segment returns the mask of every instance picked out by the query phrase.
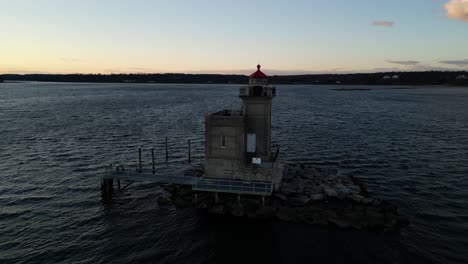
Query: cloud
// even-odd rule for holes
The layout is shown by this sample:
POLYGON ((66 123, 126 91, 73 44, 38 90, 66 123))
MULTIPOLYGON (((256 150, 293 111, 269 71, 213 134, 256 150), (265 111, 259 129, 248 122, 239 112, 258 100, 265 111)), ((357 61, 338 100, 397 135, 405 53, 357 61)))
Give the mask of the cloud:
POLYGON ((374 26, 383 27, 392 27, 394 26, 394 22, 392 21, 375 21, 372 23, 374 26))
POLYGON ((104 69, 104 73, 112 74, 129 73, 153 73, 158 72, 153 69, 144 67, 113 67, 115 68, 110 68, 104 69))
POLYGON ((58 59, 64 62, 86 62, 86 60, 79 59, 75 58, 61 57, 58 59))
POLYGON ((50 72, 39 70, 27 70, 19 68, 14 68, 16 67, 10 68, 4 68, 0 67, 0 74, 46 74, 50 73, 50 72))
POLYGON ((415 66, 419 64, 420 63, 419 61, 409 60, 397 61, 399 60, 388 60, 389 63, 402 65, 407 66, 415 66))
POLYGON ((467 22, 468 22, 468 0, 450 0, 449 2, 444 5, 444 7, 447 12, 447 17, 451 19, 461 20, 467 22))
POLYGON ((409 70, 414 71, 454 71, 454 69, 452 68, 436 66, 429 64, 419 64, 414 66, 409 70))
POLYGON ((361 72, 398 72, 403 70, 397 67, 378 67, 376 68, 372 68, 371 70, 363 71, 361 72))
POLYGON ((440 61, 440 63, 452 65, 463 67, 464 66, 468 66, 468 59, 463 59, 465 60, 448 60, 440 61))
MULTIPOLYGON (((414 60, 387 60, 388 63, 397 64, 405 67, 398 68, 399 71, 403 71, 407 70, 414 71, 451 71, 456 70, 456 69, 448 67, 438 66, 414 60)), ((468 60, 460 61, 440 61, 440 63, 450 64, 452 65, 463 66, 468 65, 468 60)))

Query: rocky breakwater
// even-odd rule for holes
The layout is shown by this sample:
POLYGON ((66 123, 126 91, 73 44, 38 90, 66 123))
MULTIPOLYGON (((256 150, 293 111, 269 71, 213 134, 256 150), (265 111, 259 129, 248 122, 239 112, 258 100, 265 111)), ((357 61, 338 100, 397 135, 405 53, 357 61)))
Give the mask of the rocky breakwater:
POLYGON ((396 206, 376 198, 369 197, 366 187, 356 178, 338 174, 337 169, 329 168, 308 167, 301 165, 289 165, 284 167, 283 174, 283 179, 280 189, 275 191, 271 197, 262 198, 257 196, 226 194, 219 193, 215 199, 214 193, 198 192, 193 192, 190 187, 184 186, 169 185, 164 188, 171 194, 169 198, 160 198, 159 205, 166 205, 171 201, 178 207, 194 207, 208 210, 216 214, 229 214, 235 216, 244 216, 254 218, 276 218, 283 221, 307 223, 317 225, 332 225, 341 228, 372 229, 387 231, 397 230, 402 226, 407 224, 408 220, 400 215, 396 206))

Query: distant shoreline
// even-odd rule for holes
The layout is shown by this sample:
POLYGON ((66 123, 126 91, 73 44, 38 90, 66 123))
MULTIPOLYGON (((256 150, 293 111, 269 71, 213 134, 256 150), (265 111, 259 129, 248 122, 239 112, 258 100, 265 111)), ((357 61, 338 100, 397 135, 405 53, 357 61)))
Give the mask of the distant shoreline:
MULTIPOLYGON (((352 88, 349 86, 373 87, 377 87, 391 89, 402 89, 433 88, 468 88, 468 85, 439 84, 418 85, 406 84, 393 84, 395 85, 387 84, 350 84, 346 85, 340 84, 273 84, 276 85, 301 86, 308 86, 323 87, 330 86, 331 90, 338 91, 371 91, 377 89, 367 88, 352 88)), ((122 82, 79 82, 47 81, 26 81, 4 80, 4 84, 13 83, 37 83, 78 84, 127 84, 150 85, 155 84, 178 85, 231 85, 235 86, 246 85, 242 83, 151 83, 137 82, 133 83, 129 82, 126 83, 122 82)))
MULTIPOLYGON (((269 76, 271 82, 276 85, 286 84, 289 85, 341 85, 345 86, 352 85, 409 85, 413 86, 436 85, 463 86, 468 86, 468 72, 464 71, 450 72, 432 72, 392 72, 370 73, 336 74, 318 74, 269 76)), ((24 81, 78 83, 142 83, 189 84, 238 84, 240 85, 248 83, 248 76, 242 75, 210 74, 187 74, 169 73, 167 74, 0 74, 0 80, 2 79, 6 82, 19 82, 24 81)))

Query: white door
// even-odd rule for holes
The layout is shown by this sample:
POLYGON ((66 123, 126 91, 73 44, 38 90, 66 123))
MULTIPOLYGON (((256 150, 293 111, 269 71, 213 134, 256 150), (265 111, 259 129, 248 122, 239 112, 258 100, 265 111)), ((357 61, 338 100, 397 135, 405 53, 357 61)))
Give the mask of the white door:
POLYGON ((256 134, 247 134, 247 152, 252 153, 256 152, 256 134))

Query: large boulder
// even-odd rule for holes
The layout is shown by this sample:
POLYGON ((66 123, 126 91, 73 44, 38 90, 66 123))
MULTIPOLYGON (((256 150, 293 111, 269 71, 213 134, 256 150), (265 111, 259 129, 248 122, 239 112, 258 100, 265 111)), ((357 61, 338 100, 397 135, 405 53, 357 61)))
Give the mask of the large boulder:
POLYGON ((276 193, 273 195, 277 198, 278 198, 283 201, 287 201, 288 199, 289 198, 285 195, 281 193, 276 193))
POLYGON ((310 197, 312 201, 322 201, 324 197, 323 198, 323 194, 319 193, 317 194, 311 195, 310 197))
POLYGON ((236 203, 236 204, 232 206, 230 211, 232 215, 239 217, 244 215, 244 208, 241 203, 236 203))
POLYGON ((364 197, 358 194, 354 194, 350 197, 354 202, 359 203, 361 203, 364 198, 364 197))
POLYGON ((173 195, 173 201, 176 207, 183 208, 191 207, 192 205, 192 201, 191 197, 188 198, 183 196, 179 196, 175 195, 174 197, 173 195))
POLYGON ((338 197, 338 193, 333 189, 328 186, 324 186, 323 191, 326 196, 326 197, 331 198, 336 198, 338 197))
POLYGON ((276 209, 274 207, 270 206, 266 206, 258 209, 257 213, 257 217, 262 218, 269 218, 274 216, 276 211, 276 209))
POLYGON ((336 191, 339 198, 342 199, 346 197, 352 193, 351 190, 342 184, 340 183, 339 183, 335 185, 334 188, 336 191))
POLYGON ((289 201, 288 201, 291 206, 302 206, 306 204, 310 201, 310 198, 304 195, 297 195, 299 196, 295 196, 289 199, 289 201))
POLYGON ((373 204, 374 200, 374 198, 371 198, 370 197, 362 199, 361 203, 365 205, 369 205, 373 204))
POLYGON ((316 168, 312 167, 308 168, 306 168, 304 172, 305 175, 307 175, 307 178, 311 179, 317 177, 319 174, 316 168))
POLYGON ((330 222, 339 228, 343 228, 342 229, 351 227, 351 223, 348 222, 342 218, 336 217, 331 217, 329 220, 328 218, 329 222, 330 222))
POLYGON ((280 207, 276 215, 278 219, 285 221, 292 221, 296 219, 296 213, 295 209, 288 206, 282 206, 284 207, 280 207))
POLYGON ((171 203, 170 199, 169 199, 166 197, 159 197, 157 200, 158 205, 161 206, 165 206, 171 203))
POLYGON ((211 207, 209 211, 212 213, 217 214, 223 214, 225 213, 225 209, 224 205, 220 204, 217 204, 212 207, 211 207))

